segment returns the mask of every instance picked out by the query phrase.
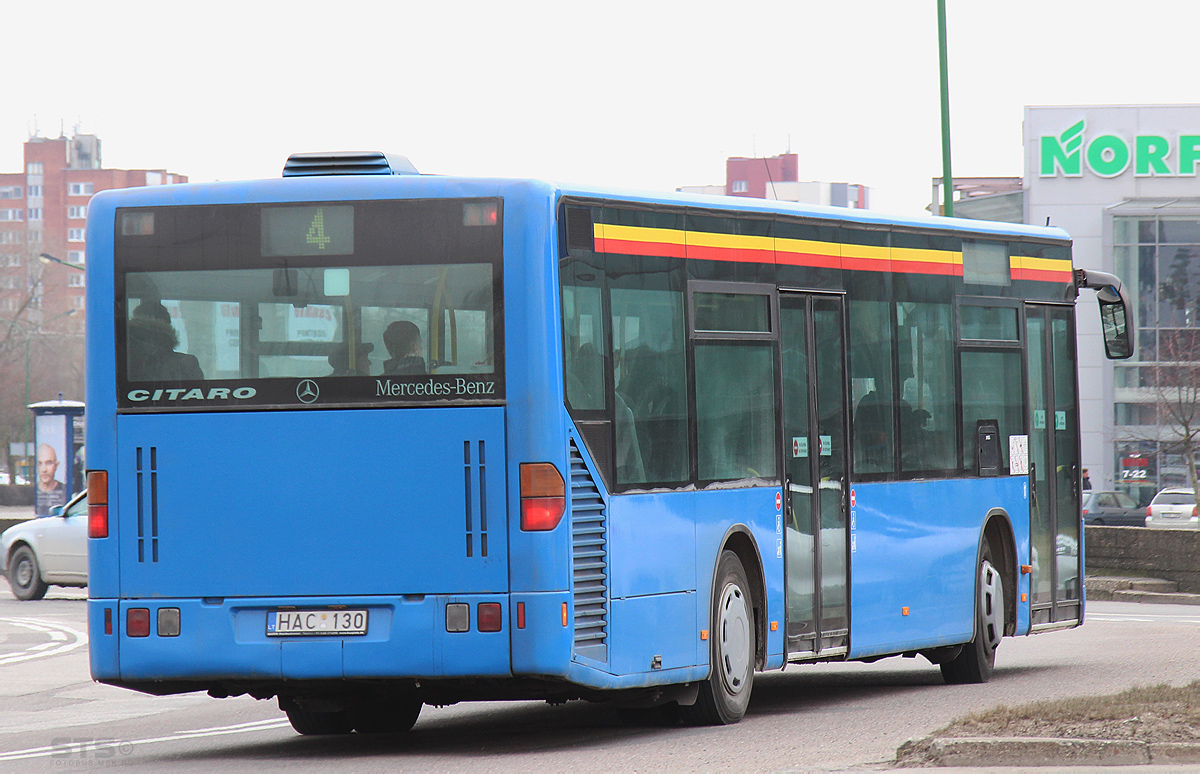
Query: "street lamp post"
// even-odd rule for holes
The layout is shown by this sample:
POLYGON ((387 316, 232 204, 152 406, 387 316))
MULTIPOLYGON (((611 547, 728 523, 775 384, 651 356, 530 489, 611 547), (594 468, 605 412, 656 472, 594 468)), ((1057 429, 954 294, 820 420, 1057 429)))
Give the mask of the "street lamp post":
POLYGON ((945 0, 938 0, 937 5, 939 46, 940 94, 943 174, 943 216, 953 217, 953 180, 951 170, 949 103, 946 22, 945 0))
POLYGON ((71 309, 63 313, 41 323, 32 331, 14 320, 5 322, 12 328, 18 329, 25 337, 25 397, 24 402, 25 412, 23 456, 27 459, 29 455, 30 435, 30 421, 28 407, 30 403, 30 392, 31 378, 30 359, 31 351, 30 347, 33 334, 45 323, 52 322, 73 315, 77 310, 71 309))
POLYGON ((55 263, 79 271, 84 271, 86 270, 84 266, 63 260, 47 253, 40 253, 39 258, 44 264, 55 263))

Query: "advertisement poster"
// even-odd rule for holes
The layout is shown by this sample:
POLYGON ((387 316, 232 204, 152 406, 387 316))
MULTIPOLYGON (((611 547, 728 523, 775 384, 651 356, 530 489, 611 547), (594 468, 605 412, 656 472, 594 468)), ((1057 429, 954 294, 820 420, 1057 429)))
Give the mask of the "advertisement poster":
POLYGON ((48 515, 52 506, 65 505, 66 499, 65 475, 69 465, 65 462, 67 454, 72 452, 65 448, 67 439, 66 425, 67 417, 62 415, 44 415, 36 417, 35 436, 37 440, 35 484, 36 497, 35 504, 35 514, 40 515, 48 515))

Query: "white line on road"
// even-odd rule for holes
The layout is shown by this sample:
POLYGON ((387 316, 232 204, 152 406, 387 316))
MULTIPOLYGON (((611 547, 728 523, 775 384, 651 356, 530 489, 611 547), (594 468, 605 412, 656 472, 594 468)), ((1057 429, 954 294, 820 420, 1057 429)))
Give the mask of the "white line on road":
MULTIPOLYGON (((285 719, 272 719, 227 726, 182 731, 165 736, 133 740, 119 740, 113 739, 97 740, 87 743, 94 748, 100 746, 115 753, 130 754, 137 746, 190 739, 271 730, 288 727, 290 723, 285 719)), ((68 756, 78 751, 79 743, 65 743, 3 753, 0 753, 0 762, 32 759, 56 756, 68 756)))
POLYGON ((1087 613, 1086 620, 1090 622, 1115 622, 1138 623, 1169 623, 1196 624, 1200 623, 1200 617, 1188 617, 1173 615, 1139 614, 1140 615, 1107 613, 1087 613))
POLYGON ((0 618, 0 623, 5 623, 43 633, 47 633, 51 637, 51 642, 29 647, 24 650, 0 656, 0 665, 4 665, 57 655, 73 650, 86 644, 88 640, 87 634, 62 624, 48 622, 36 619, 10 618, 0 618))

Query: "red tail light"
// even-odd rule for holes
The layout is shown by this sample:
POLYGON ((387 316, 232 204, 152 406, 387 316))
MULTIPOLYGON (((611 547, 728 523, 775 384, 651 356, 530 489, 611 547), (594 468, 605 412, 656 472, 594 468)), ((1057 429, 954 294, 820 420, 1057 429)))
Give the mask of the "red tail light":
POLYGON ((560 522, 565 511, 565 481, 555 466, 550 463, 523 463, 520 467, 521 529, 525 531, 546 531, 555 529, 560 522))
POLYGON ((127 635, 130 637, 148 637, 150 633, 150 612, 148 608, 132 608, 127 610, 127 635))
POLYGON ((496 632, 501 631, 502 625, 502 609, 500 604, 496 603, 480 603, 477 607, 477 627, 479 632, 496 632))
POLYGON ((1088 510, 1086 509, 1082 509, 1082 515, 1085 516, 1088 514, 1088 510))
POLYGON ((88 498, 88 538, 108 538, 109 530, 108 503, 108 487, 107 472, 102 470, 92 470, 87 472, 88 498))
POLYGON ((1152 516, 1151 506, 1147 506, 1146 511, 1146 517, 1148 518, 1152 516))

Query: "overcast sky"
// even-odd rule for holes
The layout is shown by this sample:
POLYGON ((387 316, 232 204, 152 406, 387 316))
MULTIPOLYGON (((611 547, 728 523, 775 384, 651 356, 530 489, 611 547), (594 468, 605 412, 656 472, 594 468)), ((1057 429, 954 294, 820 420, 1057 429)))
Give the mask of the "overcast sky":
MULTIPOLYGON (((930 199, 930 178, 941 175, 936 0, 638 1, 405 2, 210 0, 200 3, 55 0, 3 4, 0 13, 7 73, 0 113, 0 172, 22 169, 21 145, 35 129, 48 138, 79 130, 101 136, 104 167, 168 169, 202 181, 278 176, 288 153, 313 150, 376 149, 406 154, 422 172, 550 179, 656 190, 724 182, 724 158, 794 152, 800 157, 800 179, 862 183, 871 187, 873 209, 918 215, 930 199)), ((1200 29, 1200 4, 1187 0, 1140 0, 1123 4, 1085 0, 948 0, 953 170, 957 176, 1022 175, 1021 123, 1023 105, 1200 103, 1195 39, 1200 29)))

